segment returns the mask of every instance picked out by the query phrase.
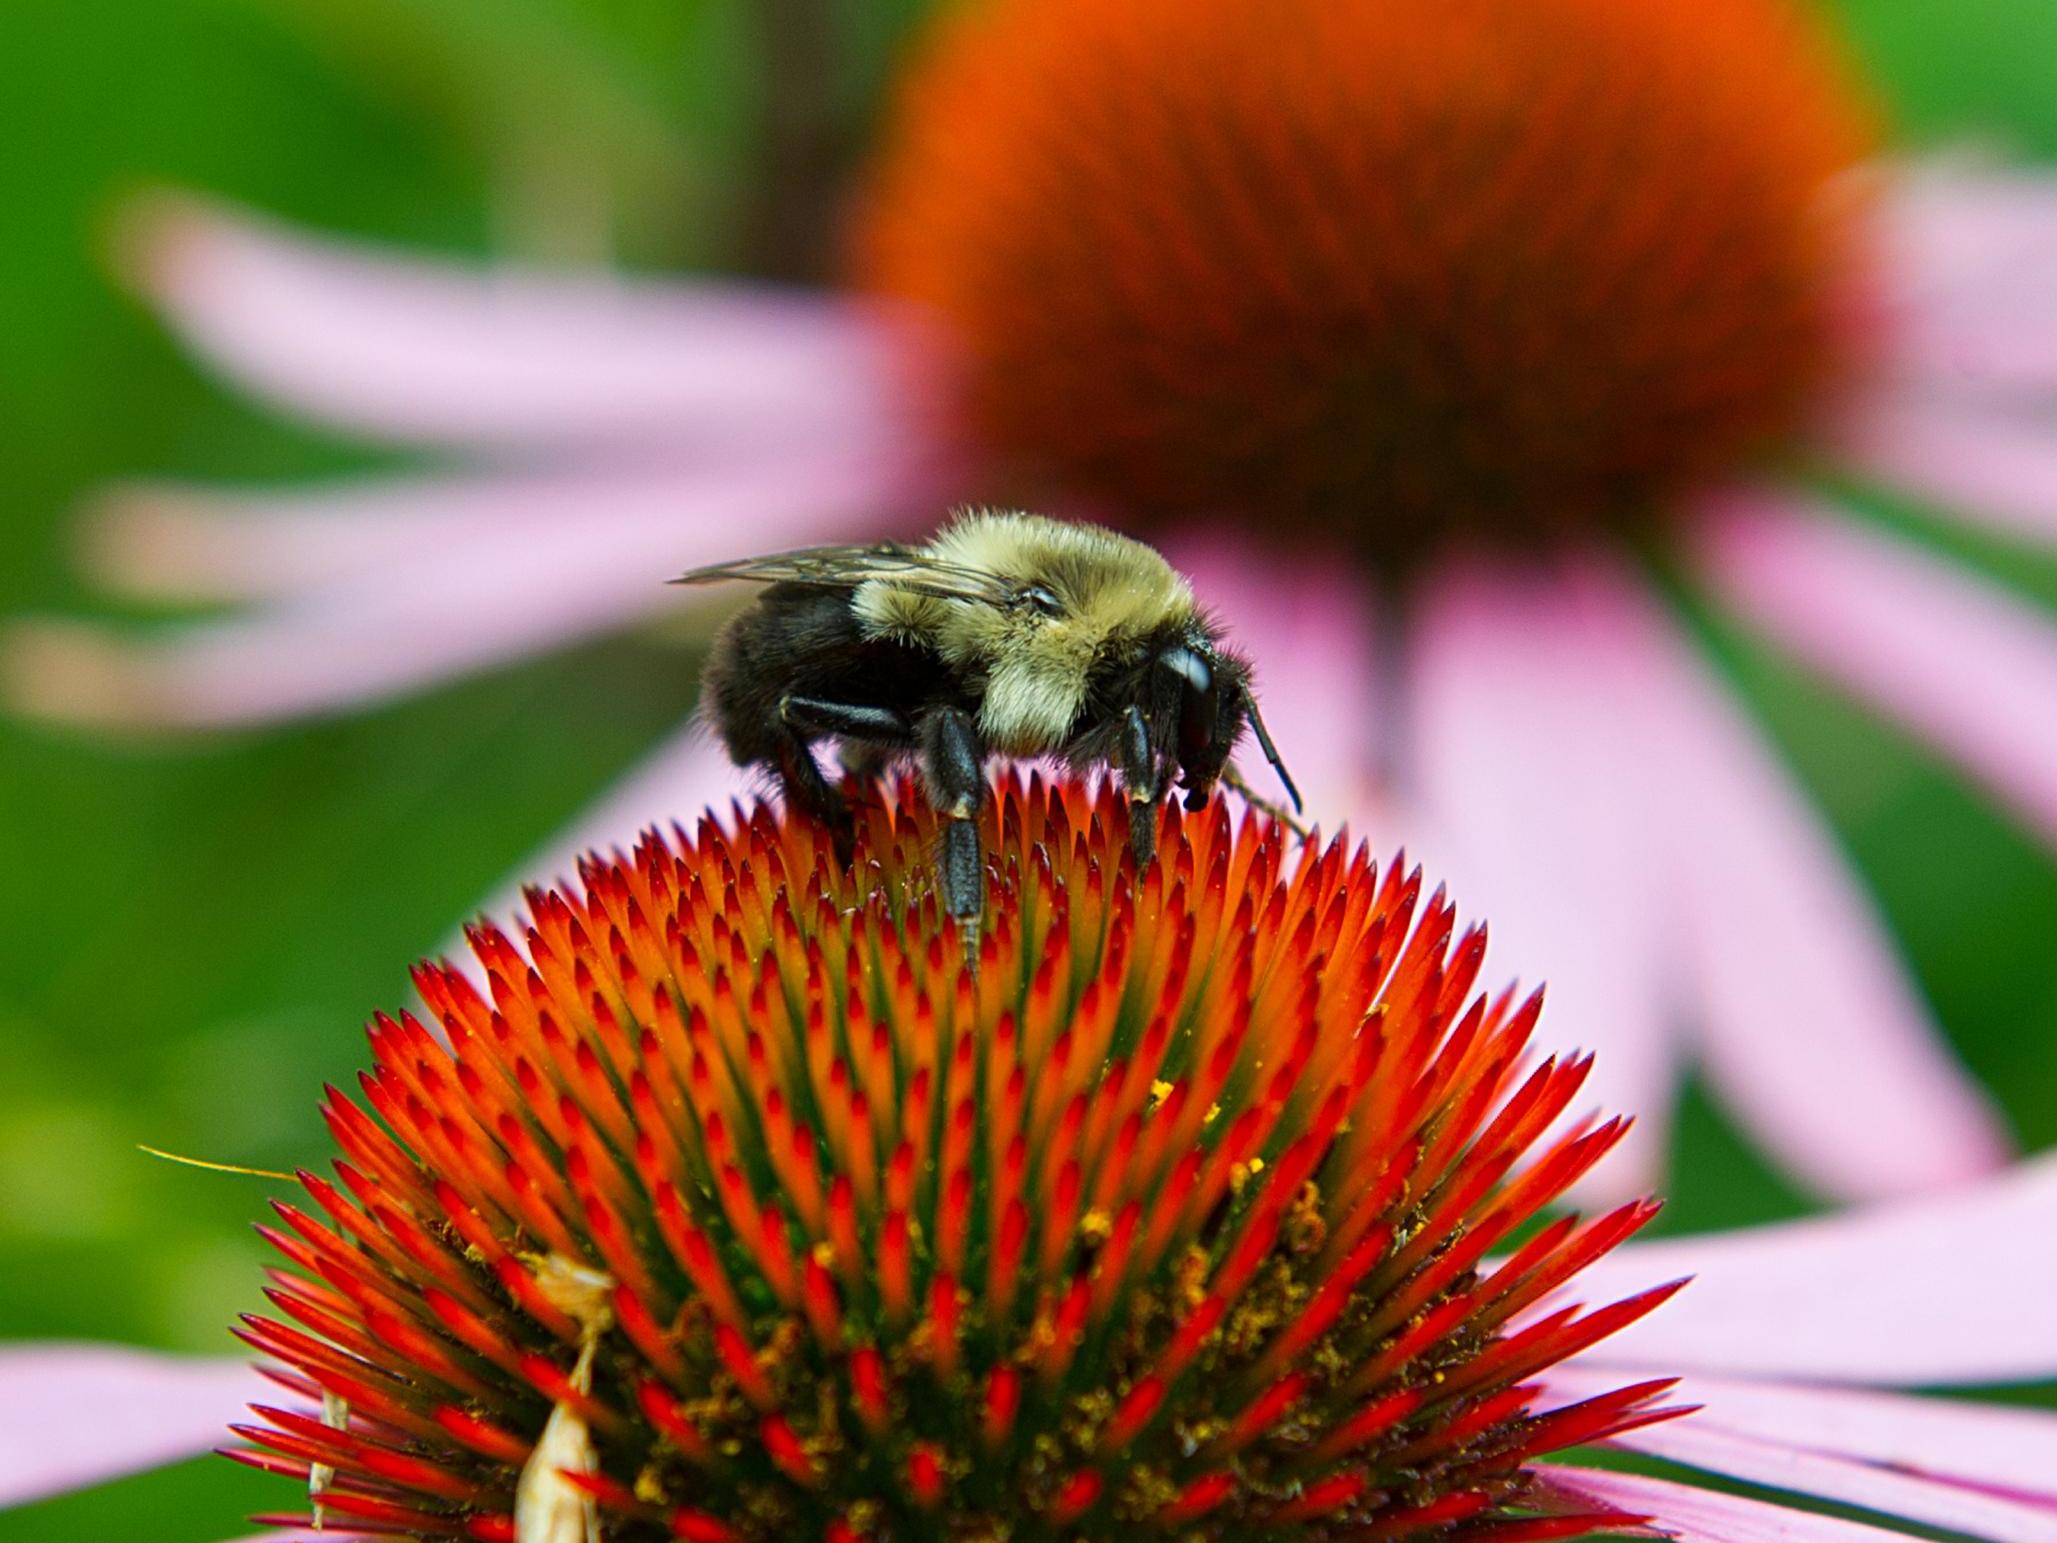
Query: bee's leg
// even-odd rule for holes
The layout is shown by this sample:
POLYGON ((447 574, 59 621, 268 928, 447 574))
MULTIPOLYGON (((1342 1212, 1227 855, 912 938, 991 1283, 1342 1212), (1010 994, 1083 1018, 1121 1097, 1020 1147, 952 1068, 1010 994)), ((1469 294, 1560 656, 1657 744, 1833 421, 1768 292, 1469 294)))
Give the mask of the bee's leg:
POLYGON ((846 703, 789 694, 781 699, 780 710, 783 722, 811 738, 832 735, 871 746, 906 747, 914 743, 914 729, 907 717, 896 709, 864 704, 846 703))
POLYGON ((840 792, 825 779, 805 736, 789 728, 778 739, 775 755, 776 768, 789 805, 828 829, 839 864, 848 867, 854 862, 854 821, 840 792))
POLYGON ((841 741, 838 759, 845 770, 863 781, 875 778, 892 753, 914 747, 914 729, 906 715, 893 708, 792 695, 781 700, 781 714, 786 722, 811 737, 835 736, 841 741))
POLYGON ((882 778, 892 758, 892 750, 882 745, 845 738, 839 746, 838 760, 845 774, 860 783, 875 783, 882 778))
POLYGON ((1238 794, 1247 805, 1272 819, 1303 840, 1310 839, 1311 831, 1292 811, 1256 793, 1232 763, 1222 768, 1221 781, 1238 794))
POLYGON ((946 707, 929 712, 921 722, 921 760, 931 802, 944 822, 938 874, 948 912, 959 922, 968 958, 975 958, 978 919, 983 910, 984 874, 977 820, 985 789, 983 750, 972 717, 961 709, 946 707))
POLYGON ((1130 844, 1138 875, 1146 872, 1155 856, 1157 804, 1161 790, 1158 784, 1158 771, 1146 720, 1139 706, 1131 705, 1124 714, 1119 745, 1122 777, 1130 804, 1130 844))

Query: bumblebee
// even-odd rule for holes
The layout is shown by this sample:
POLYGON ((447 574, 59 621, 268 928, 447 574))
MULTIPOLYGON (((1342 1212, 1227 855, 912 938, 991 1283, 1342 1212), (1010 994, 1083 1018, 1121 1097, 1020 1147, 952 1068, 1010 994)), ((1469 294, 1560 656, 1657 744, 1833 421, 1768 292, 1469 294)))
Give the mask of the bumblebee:
POLYGON ((1097 526, 1014 512, 966 511, 921 547, 887 543, 809 548, 698 568, 674 582, 753 581, 767 586, 716 638, 703 680, 704 714, 736 763, 770 770, 791 805, 826 825, 844 862, 850 860, 855 825, 842 795, 815 760, 815 741, 837 738, 849 765, 871 771, 903 757, 917 762, 926 795, 945 822, 937 873, 945 904, 960 923, 975 923, 983 908, 983 863, 977 826, 989 756, 1058 757, 1079 770, 1101 764, 1117 771, 1132 803, 1131 846, 1140 872, 1154 857, 1156 807, 1178 781, 1188 810, 1202 808, 1217 780, 1240 786, 1229 760, 1247 725, 1298 809, 1300 799, 1258 712, 1248 660, 1223 645, 1219 627, 1199 608, 1188 581, 1151 547, 1097 526))

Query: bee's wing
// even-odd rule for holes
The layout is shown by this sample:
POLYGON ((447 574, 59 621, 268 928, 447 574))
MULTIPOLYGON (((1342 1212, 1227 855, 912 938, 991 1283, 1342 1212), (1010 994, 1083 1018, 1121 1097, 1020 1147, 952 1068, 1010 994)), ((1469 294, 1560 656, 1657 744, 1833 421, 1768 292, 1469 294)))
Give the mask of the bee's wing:
POLYGON ((736 560, 692 570, 671 581, 676 584, 698 585, 739 579, 763 583, 793 583, 829 589, 853 590, 867 580, 888 580, 896 587, 941 598, 1004 606, 1015 597, 1012 585, 988 572, 940 560, 917 550, 888 542, 867 545, 826 545, 736 560))

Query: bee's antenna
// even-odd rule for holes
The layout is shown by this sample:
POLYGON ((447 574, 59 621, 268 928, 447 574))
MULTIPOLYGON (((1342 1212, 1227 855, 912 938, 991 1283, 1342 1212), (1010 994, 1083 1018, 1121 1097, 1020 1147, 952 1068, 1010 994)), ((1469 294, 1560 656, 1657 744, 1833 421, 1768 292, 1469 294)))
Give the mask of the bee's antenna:
POLYGON ((1257 741, 1281 782, 1296 813, 1304 811, 1301 796, 1265 726, 1254 695, 1245 692, 1247 716, 1257 741))

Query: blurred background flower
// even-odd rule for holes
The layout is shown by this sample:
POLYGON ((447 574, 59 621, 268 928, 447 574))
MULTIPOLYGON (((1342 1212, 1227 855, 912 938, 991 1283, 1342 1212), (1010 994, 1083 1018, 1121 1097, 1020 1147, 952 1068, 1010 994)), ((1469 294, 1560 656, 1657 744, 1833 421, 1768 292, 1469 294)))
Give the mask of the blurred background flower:
MULTIPOLYGON (((0 391, 8 416, 0 609, 78 615, 102 608, 100 570, 74 577, 70 517, 78 499, 116 479, 177 477, 202 498, 82 527, 106 577, 134 579, 139 553, 163 564, 158 590, 262 602, 314 552, 318 578, 384 573, 365 634, 387 646, 374 693, 436 682, 434 693, 260 736, 121 746, 0 724, 0 863, 11 876, 0 958, 0 1330, 219 1348, 220 1301, 249 1281, 243 1188, 151 1166, 128 1149, 137 1138, 261 1164, 311 1155, 298 1110, 311 1080, 348 1074, 363 1006, 399 989, 393 965, 433 938, 610 786, 625 829, 670 798, 662 754, 691 696, 698 654, 662 632, 603 637, 626 589, 477 589, 606 542, 553 536, 552 489, 583 513, 600 506, 578 475, 669 516, 685 504, 646 444, 600 433, 623 399, 640 412, 713 411, 698 359, 674 353, 644 312, 601 330, 582 307, 595 265, 652 279, 672 270, 819 279, 906 10, 868 6, 808 43, 786 7, 553 0, 335 5, 322 0, 166 0, 7 18, 0 98, 37 154, 9 165, 0 391), (432 435, 369 422, 286 423, 215 388, 89 262, 112 243, 139 272, 134 223, 109 242, 106 212, 137 185, 200 187, 310 229, 562 275, 558 332, 643 361, 587 391, 568 454, 531 419, 477 460, 494 474, 438 528, 455 541, 392 560, 373 535, 324 554, 286 524, 214 525, 213 513, 274 515, 335 476, 308 514, 412 514, 445 485, 437 448, 480 444, 479 416, 536 393, 526 332, 482 356, 472 413, 432 435), (578 647, 456 679, 509 643, 547 651, 580 627, 578 647), (473 640, 410 677, 423 636, 473 640), (509 534, 476 577, 479 531, 509 534), (826 71, 807 92, 763 89, 826 71)), ((2027 1148, 2057 1141, 2056 884, 2041 846, 1928 746, 1966 737, 1915 712, 1913 735, 1837 682, 1854 664, 1790 622, 1770 649, 1757 625, 1773 613, 1690 581, 1666 596, 1752 714, 1746 753, 1768 732, 1835 826, 1826 840, 1807 809, 1772 856, 1816 858, 1904 1028, 1921 1012, 1853 896, 1875 893, 1915 982, 2027 1148)), ((1945 11, 1886 0, 1849 0, 1828 9, 1850 29, 1899 147, 1991 147, 2012 164, 2057 152, 2049 68, 2057 22, 2040 0, 1981 0, 1945 11)), ((656 285, 700 339, 747 326, 758 390, 808 377, 774 338, 861 373, 876 322, 802 294, 714 293, 656 285)), ((1952 558, 2031 603, 2057 600, 2057 570, 2034 543, 1937 515, 1999 508, 1964 488, 1936 501, 1835 480, 1830 490, 1897 541, 1952 558)), ((1693 1082, 1671 1135, 1676 1217, 1700 1226, 1784 1214, 1802 1203, 1693 1082)), ((872 462, 854 443, 928 383, 892 373, 869 392, 839 393, 823 460, 782 468, 789 489, 935 473, 933 498, 982 492, 930 457, 930 432, 872 462)), ((185 1468, 8 1521, 11 1538, 113 1534, 145 1514, 179 1543, 183 1498, 235 1480, 185 1468)), ((1268 644, 1274 691, 1315 641, 1357 636, 1358 594, 1322 568, 1275 612, 1233 617, 1268 644)), ((1979 278, 1977 241, 1929 255, 1973 267, 1955 320, 1982 328, 1991 383, 2047 357, 2023 288, 1979 278)), ((2044 239, 2037 184, 1981 175, 1988 237, 2044 239)), ((1861 655, 1927 713, 1977 706, 1954 669, 1939 690, 1897 654, 1861 655)), ((1313 702, 1300 721, 1343 742, 1312 760, 1349 766, 1359 717, 1313 702)), ((645 550, 662 573, 691 557, 680 539, 606 549, 607 584, 645 550)), ((313 665, 362 664, 317 630, 271 681, 313 665)), ((244 237, 244 252, 277 253, 265 230, 159 220, 156 230, 244 237)), ((2036 470, 2040 409, 2025 409, 2017 470, 2036 470)), ((381 341, 358 312, 335 312, 336 332, 371 350, 381 341)), ((748 505, 734 516, 737 549, 765 544, 748 505)), ((499 279, 488 325, 532 291, 499 279)), ((877 517, 925 527, 934 510, 918 500, 877 517)), ((1731 1011, 1788 1038, 1751 995, 1731 1011)), ((1903 423, 1871 452, 1920 452, 1903 423)), ((425 343, 428 312, 410 305, 397 323, 425 343)), ((376 377, 371 402, 416 378, 405 370, 376 377)), ((477 290, 460 266, 441 273, 460 302, 477 290)), ((1742 918, 1778 937, 1788 924, 1772 911, 1742 918)), ((1918 211, 1929 184, 1883 206, 1918 211)), ((1670 1050, 1636 1084, 1665 1084, 1670 1050)))
MULTIPOLYGON (((1289 26, 1249 0, 999 0, 946 19, 918 41, 853 207, 859 293, 846 299, 707 280, 678 286, 429 264, 323 243, 189 200, 132 205, 121 250, 133 280, 220 369, 330 428, 471 457, 467 474, 250 495, 146 487, 115 495, 86 526, 90 569, 144 599, 241 603, 237 613, 139 642, 67 621, 18 627, 8 661, 16 701, 46 716, 124 727, 220 727, 353 708, 655 617, 675 604, 653 576, 751 550, 925 530, 951 500, 1067 506, 1156 533, 1257 653, 1270 715, 1318 815, 1404 829, 1493 913, 1514 966, 1552 982, 1568 1023, 1603 1055, 1603 1094, 1642 1118, 1611 1182, 1634 1189, 1660 1170, 1677 1081, 1697 1063, 1733 1118, 1800 1181, 1831 1196, 1881 1195, 1965 1178, 2006 1152, 2006 1126, 1947 1044, 1859 874, 1690 634, 1694 607, 1737 613, 2057 839, 2057 626, 2027 598, 1860 516, 1868 486, 2047 553, 2057 532, 2057 438, 2034 415, 2057 398, 2057 179, 1881 160, 1873 106, 1830 35, 1788 0, 1669 10, 1610 0, 1312 9, 1289 26), (1831 1075, 1845 1095, 1825 1112, 1811 1095, 1831 1075)), ((623 839, 654 809, 701 807, 738 783, 716 750, 681 730, 553 854, 623 839)))

